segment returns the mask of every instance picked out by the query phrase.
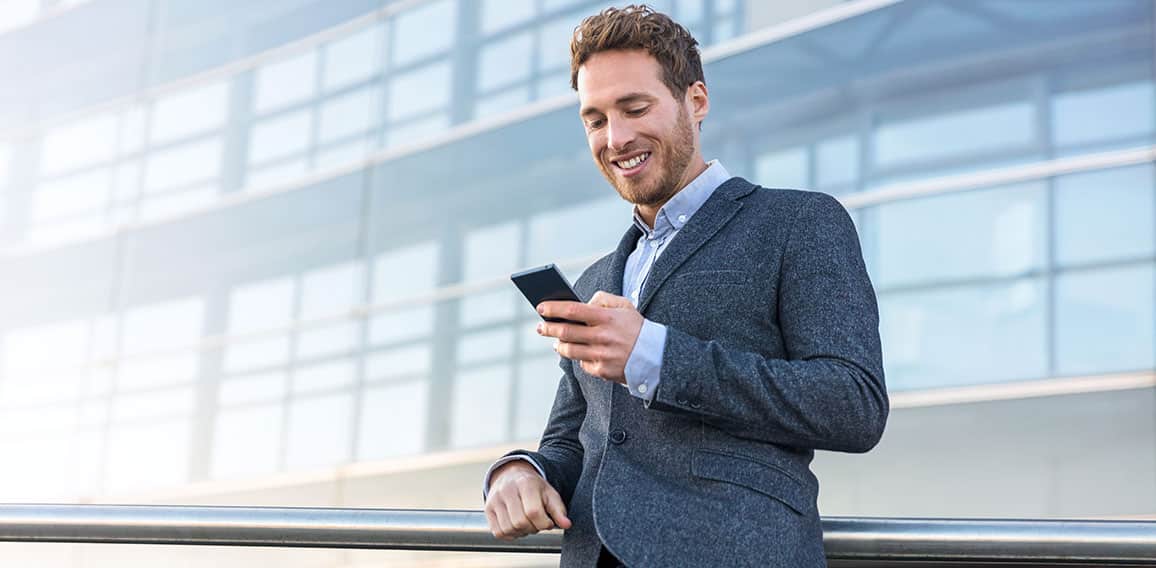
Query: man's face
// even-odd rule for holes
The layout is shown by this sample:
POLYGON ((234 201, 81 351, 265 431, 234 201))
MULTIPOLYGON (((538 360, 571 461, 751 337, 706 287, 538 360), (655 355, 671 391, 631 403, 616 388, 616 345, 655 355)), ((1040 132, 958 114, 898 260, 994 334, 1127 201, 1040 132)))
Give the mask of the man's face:
POLYGON ((581 115, 594 161, 607 179, 625 200, 646 207, 659 207, 690 181, 690 164, 697 155, 697 133, 692 124, 691 112, 695 113, 697 123, 699 111, 687 98, 676 99, 661 79, 662 68, 656 59, 642 50, 617 50, 594 54, 580 67, 577 79, 581 115))

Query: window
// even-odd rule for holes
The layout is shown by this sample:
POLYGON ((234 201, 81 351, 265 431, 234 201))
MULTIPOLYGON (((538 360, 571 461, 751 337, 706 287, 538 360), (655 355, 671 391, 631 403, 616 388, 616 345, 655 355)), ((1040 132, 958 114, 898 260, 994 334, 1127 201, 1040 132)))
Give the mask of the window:
POLYGON ((1087 374, 1150 369, 1156 366, 1154 351, 1156 344, 1156 307, 1153 294, 1156 281, 1152 264, 1100 270, 1065 273, 1058 276, 1056 282, 1056 351, 1057 371, 1061 374, 1087 374))
POLYGON ((1056 241, 1056 260, 1062 265, 1108 261, 1152 256, 1156 251, 1156 203, 1154 199, 1153 177, 1154 171, 1151 165, 1092 172, 1060 177, 1055 180, 1056 241))

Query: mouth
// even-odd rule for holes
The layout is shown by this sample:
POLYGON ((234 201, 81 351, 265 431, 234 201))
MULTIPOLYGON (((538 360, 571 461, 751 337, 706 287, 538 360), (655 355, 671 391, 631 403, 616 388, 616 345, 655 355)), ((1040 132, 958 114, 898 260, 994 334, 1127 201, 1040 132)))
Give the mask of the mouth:
POLYGON ((638 174, 644 169, 651 155, 651 152, 644 152, 630 158, 626 159, 611 161, 624 177, 630 177, 638 174))

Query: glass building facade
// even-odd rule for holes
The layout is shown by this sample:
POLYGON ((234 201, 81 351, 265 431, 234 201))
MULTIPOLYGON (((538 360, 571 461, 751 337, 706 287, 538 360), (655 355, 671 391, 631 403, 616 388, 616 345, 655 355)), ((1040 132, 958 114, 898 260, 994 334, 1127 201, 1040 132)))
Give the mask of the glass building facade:
MULTIPOLYGON (((554 261, 572 277, 614 245, 630 223, 630 207, 609 188, 591 162, 569 86, 568 38, 577 21, 608 3, 573 0, 252 1, 94 0, 85 3, 30 1, 18 25, 0 26, 0 72, 11 78, 0 93, 0 455, 13 457, 0 472, 5 500, 99 500, 179 493, 184 488, 241 480, 254 492, 303 476, 376 464, 419 463, 430 455, 467 464, 452 490, 476 500, 477 470, 501 448, 534 442, 544 425, 556 384, 556 358, 507 276, 522 268, 554 261)), ((1153 4, 1138 0, 955 0, 762 3, 751 0, 654 1, 701 40, 712 109, 703 129, 704 156, 763 186, 820 190, 840 197, 855 219, 880 305, 887 380, 897 408, 881 451, 862 457, 819 456, 825 513, 925 514, 900 487, 925 486, 945 514, 969 514, 966 496, 942 497, 931 479, 1013 456, 1027 464, 984 482, 1020 491, 1027 478, 1052 475, 1054 494, 974 513, 986 515, 1156 515, 1156 171, 1153 4), (1068 468, 1054 425, 1079 422, 1128 424, 1101 458, 1128 470, 1118 475, 1068 468), (1064 496, 1085 485, 1128 482, 1129 497, 1066 508, 1064 496), (974 453, 954 470, 905 462, 954 447, 974 453), (911 437, 928 427, 946 434, 932 441, 911 437), (987 424, 969 434, 958 427, 982 416, 987 424)), ((408 505, 447 503, 430 491, 408 505)), ((401 483, 380 471, 365 482, 401 483)))

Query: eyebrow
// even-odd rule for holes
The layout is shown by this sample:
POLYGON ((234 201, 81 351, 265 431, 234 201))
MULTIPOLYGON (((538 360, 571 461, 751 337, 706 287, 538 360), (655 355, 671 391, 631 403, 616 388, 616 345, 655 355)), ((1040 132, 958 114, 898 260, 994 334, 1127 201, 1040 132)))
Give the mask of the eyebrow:
MULTIPOLYGON (((641 100, 652 100, 655 98, 648 94, 640 92, 634 92, 622 96, 615 100, 614 106, 621 106, 641 100)), ((581 109, 579 116, 586 117, 592 114, 597 114, 601 112, 597 109, 589 106, 581 109)))

